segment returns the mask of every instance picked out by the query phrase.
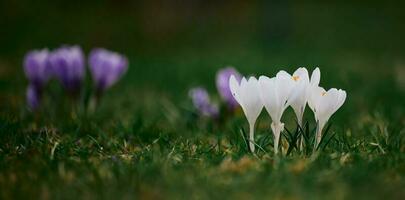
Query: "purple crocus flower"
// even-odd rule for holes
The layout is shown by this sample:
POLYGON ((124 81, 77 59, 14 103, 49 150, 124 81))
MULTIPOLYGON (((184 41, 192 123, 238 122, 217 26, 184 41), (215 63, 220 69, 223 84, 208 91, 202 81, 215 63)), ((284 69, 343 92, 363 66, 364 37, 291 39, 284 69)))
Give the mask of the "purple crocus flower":
POLYGON ((89 63, 90 69, 95 87, 96 87, 96 91, 100 93, 110 87, 118 81, 123 75, 127 71, 128 65, 128 61, 126 57, 118 53, 107 50, 102 48, 98 48, 91 51, 89 58, 89 63))
POLYGON ((50 54, 49 58, 49 62, 52 68, 53 73, 55 77, 59 80, 65 89, 72 93, 77 93, 80 91, 81 87, 85 74, 85 67, 84 54, 79 46, 65 46, 55 50, 50 54))
POLYGON ((27 89, 26 92, 26 98, 27 104, 30 110, 37 110, 39 108, 41 99, 41 91, 37 89, 38 88, 31 84, 30 84, 27 89))
POLYGON ((24 59, 24 64, 23 62, 24 70, 25 74, 30 83, 31 84, 38 89, 42 89, 46 83, 49 79, 51 72, 50 66, 49 66, 48 62, 49 52, 46 48, 42 50, 34 50, 27 53, 24 59))
POLYGON ((223 100, 225 102, 229 109, 234 109, 239 105, 235 99, 234 98, 229 87, 229 80, 232 74, 233 75, 234 75, 237 81, 240 82, 242 78, 240 74, 232 67, 227 67, 218 71, 216 77, 216 84, 218 92, 223 100))
POLYGON ((218 117, 219 113, 219 109, 217 105, 213 104, 210 102, 210 98, 208 93, 205 89, 200 87, 195 87, 197 88, 193 88, 189 91, 189 95, 192 101, 194 106, 198 111, 201 115, 214 118, 218 117))

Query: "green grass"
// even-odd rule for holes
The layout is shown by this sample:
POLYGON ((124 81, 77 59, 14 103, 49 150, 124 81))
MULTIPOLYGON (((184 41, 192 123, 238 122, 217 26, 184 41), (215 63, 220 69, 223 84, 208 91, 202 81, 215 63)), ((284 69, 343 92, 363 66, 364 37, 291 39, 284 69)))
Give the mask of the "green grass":
MULTIPOLYGON (((403 131, 393 130, 386 126, 388 122, 373 116, 370 120, 378 123, 363 133, 355 134, 349 130, 339 131, 333 140, 323 151, 316 155, 306 156, 294 151, 288 156, 273 156, 270 146, 264 147, 269 153, 254 156, 249 153, 240 135, 227 127, 213 132, 195 127, 188 128, 184 126, 166 129, 155 124, 144 123, 141 119, 132 120, 128 126, 118 121, 112 122, 104 128, 91 119, 84 121, 76 119, 71 121, 63 128, 48 126, 39 127, 34 123, 2 118, 1 125, 2 136, 0 185, 2 186, 2 198, 50 197, 55 198, 130 198, 135 196, 146 198, 201 198, 205 199, 220 198, 272 198, 345 199, 350 197, 378 199, 382 198, 399 199, 403 197, 404 176, 403 131), (217 146, 218 137, 222 146, 217 146)), ((261 131, 260 138, 269 132, 261 131)))

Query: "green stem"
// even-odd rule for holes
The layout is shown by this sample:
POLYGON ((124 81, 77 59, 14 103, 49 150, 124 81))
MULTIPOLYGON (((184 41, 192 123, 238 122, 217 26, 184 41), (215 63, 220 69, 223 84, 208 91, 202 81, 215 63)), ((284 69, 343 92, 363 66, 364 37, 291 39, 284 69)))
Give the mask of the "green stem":
POLYGON ((320 143, 322 137, 322 133, 323 125, 319 123, 319 121, 318 119, 317 126, 315 140, 313 152, 315 152, 317 149, 320 143))
POLYGON ((249 146, 252 153, 256 152, 255 151, 254 136, 254 124, 249 124, 249 146))
POLYGON ((279 144, 280 136, 281 132, 284 128, 284 124, 280 122, 275 122, 277 123, 272 122, 271 126, 274 136, 274 150, 275 154, 278 154, 279 144))

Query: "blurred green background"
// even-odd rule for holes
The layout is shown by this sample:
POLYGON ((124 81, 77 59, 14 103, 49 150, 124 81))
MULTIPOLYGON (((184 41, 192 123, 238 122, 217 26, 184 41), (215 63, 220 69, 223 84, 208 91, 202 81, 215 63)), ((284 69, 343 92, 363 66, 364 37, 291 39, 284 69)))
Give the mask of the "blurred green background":
POLYGON ((353 95, 361 94, 363 98, 356 99, 356 108, 360 109, 365 101, 371 101, 373 107, 386 102, 385 96, 392 96, 393 110, 397 110, 396 106, 402 105, 403 95, 399 97, 391 94, 398 90, 404 91, 405 45, 403 20, 405 16, 402 2, 343 2, 337 1, 328 3, 315 1, 295 3, 288 1, 275 2, 269 1, 235 1, 229 2, 207 1, 140 1, 118 0, 86 1, 24 1, 2 0, 0 4, 0 67, 2 108, 10 101, 3 95, 21 91, 25 84, 21 65, 24 54, 30 49, 47 48, 53 49, 63 44, 78 44, 87 52, 94 47, 104 47, 126 54, 130 60, 130 69, 121 86, 132 88, 132 92, 143 90, 155 91, 159 94, 168 95, 172 98, 184 98, 187 89, 192 85, 204 84, 213 92, 215 71, 227 65, 233 65, 245 75, 271 75, 281 69, 286 69, 290 72, 302 65, 311 70, 319 66, 323 73, 322 83, 326 88, 337 87, 348 89, 349 101, 353 101, 353 95))
MULTIPOLYGON (((299 1, 228 1, 200 0, 184 1, 176 0, 158 1, 102 0, 98 1, 1 0, 0 7, 0 185, 5 199, 24 198, 31 195, 45 199, 54 197, 59 199, 77 197, 92 198, 131 198, 134 193, 146 199, 183 198, 260 198, 266 195, 281 199, 344 199, 358 195, 365 199, 374 198, 402 199, 405 173, 404 157, 405 93, 405 11, 405 2, 393 1, 299 1), (318 160, 310 161, 297 154, 277 162, 271 154, 258 159, 238 148, 244 144, 224 145, 223 149, 212 154, 210 148, 217 135, 223 135, 225 143, 241 137, 226 125, 217 132, 186 117, 191 107, 187 94, 189 88, 200 85, 206 87, 217 101, 215 75, 217 70, 230 64, 245 75, 273 75, 282 68, 291 73, 297 68, 303 66, 311 72, 316 66, 321 68, 321 86, 346 89, 348 96, 344 105, 331 119, 333 130, 349 138, 347 147, 335 142, 318 160), (64 44, 80 45, 87 54, 93 47, 104 47, 127 55, 130 63, 128 72, 119 83, 107 92, 94 118, 84 119, 62 110, 69 110, 69 104, 63 100, 63 93, 55 82, 51 83, 42 112, 32 115, 25 107, 25 91, 27 84, 22 68, 23 57, 28 50, 42 48, 54 49, 64 44), (253 188, 259 191, 252 194, 253 188)), ((261 118, 259 126, 258 138, 268 134, 269 118, 261 118)), ((284 117, 288 127, 294 127, 292 112, 290 108, 284 117)), ((239 115, 229 123, 246 126, 243 116, 239 115)), ((306 119, 314 120, 307 108, 306 119)))

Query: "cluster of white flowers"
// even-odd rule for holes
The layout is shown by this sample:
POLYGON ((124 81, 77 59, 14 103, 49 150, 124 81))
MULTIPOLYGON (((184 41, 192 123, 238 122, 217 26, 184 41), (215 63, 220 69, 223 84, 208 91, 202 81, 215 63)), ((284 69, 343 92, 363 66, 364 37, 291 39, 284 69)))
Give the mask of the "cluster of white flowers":
POLYGON ((327 91, 323 88, 319 86, 320 78, 320 71, 318 67, 313 71, 310 79, 306 68, 299 68, 291 75, 284 71, 279 71, 275 77, 270 78, 266 76, 261 76, 257 80, 254 76, 247 79, 244 76, 239 83, 233 75, 229 78, 229 84, 232 94, 241 107, 249 123, 249 146, 251 151, 255 152, 254 135, 254 129, 255 123, 264 106, 272 119, 271 127, 274 137, 274 153, 278 153, 280 134, 284 129, 284 124, 281 120, 283 113, 288 106, 292 107, 297 117, 298 124, 302 127, 302 120, 307 102, 313 112, 317 123, 317 128, 315 140, 315 149, 319 145, 322 135, 322 130, 329 119, 343 104, 346 98, 346 93, 344 90, 333 88, 327 91))

